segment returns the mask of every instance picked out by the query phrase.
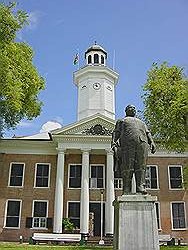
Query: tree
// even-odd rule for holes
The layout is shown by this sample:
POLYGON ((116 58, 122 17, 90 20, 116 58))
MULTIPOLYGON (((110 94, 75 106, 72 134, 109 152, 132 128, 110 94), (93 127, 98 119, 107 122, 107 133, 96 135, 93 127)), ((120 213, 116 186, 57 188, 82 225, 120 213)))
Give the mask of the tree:
MULTIPOLYGON (((188 87, 188 79, 183 72, 183 68, 176 66, 169 66, 166 62, 159 65, 156 63, 154 63, 151 68, 148 72, 148 77, 146 82, 143 87, 145 94, 143 95, 145 107, 144 114, 145 119, 148 124, 153 135, 155 139, 159 140, 160 144, 168 150, 170 151, 183 152, 187 149, 188 127, 188 87)), ((184 184, 185 188, 188 188, 188 166, 186 165, 183 172, 184 178, 184 184)))
POLYGON ((36 68, 33 64, 33 50, 24 42, 16 42, 16 33, 23 28, 27 23, 27 16, 26 12, 19 10, 15 12, 16 3, 11 3, 7 5, 1 3, 0 6, 0 130, 1 134, 5 129, 14 128, 24 118, 31 120, 39 115, 41 111, 42 102, 38 100, 38 95, 41 90, 44 89, 44 80, 38 73, 36 68))
POLYGON ((144 116, 150 128, 153 135, 156 139, 160 140, 160 142, 167 150, 181 152, 185 151, 187 143, 187 127, 188 123, 187 116, 188 111, 187 98, 187 91, 188 79, 185 75, 182 68, 175 66, 169 66, 166 62, 159 65, 156 63, 154 63, 151 68, 148 72, 148 77, 146 82, 143 88, 145 92, 143 96, 145 105, 144 116))

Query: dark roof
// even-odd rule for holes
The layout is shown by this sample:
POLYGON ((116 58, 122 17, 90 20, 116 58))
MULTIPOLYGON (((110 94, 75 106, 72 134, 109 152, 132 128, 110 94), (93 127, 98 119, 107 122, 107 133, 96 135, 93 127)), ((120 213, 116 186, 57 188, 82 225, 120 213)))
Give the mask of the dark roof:
POLYGON ((85 57, 86 59, 86 54, 90 52, 91 51, 100 51, 104 53, 107 59, 107 53, 103 47, 97 44, 95 44, 93 45, 87 49, 87 51, 85 53, 85 57))

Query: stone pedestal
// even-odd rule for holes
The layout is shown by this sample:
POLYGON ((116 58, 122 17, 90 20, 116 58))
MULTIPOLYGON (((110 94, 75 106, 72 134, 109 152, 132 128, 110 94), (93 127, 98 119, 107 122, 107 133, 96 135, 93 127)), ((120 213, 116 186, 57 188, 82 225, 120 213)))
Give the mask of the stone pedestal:
POLYGON ((115 212, 114 229, 114 236, 113 249, 116 250, 159 250, 158 237, 158 233, 156 215, 155 204, 154 204, 157 199, 158 198, 153 196, 147 195, 140 195, 134 194, 136 195, 123 195, 118 197, 113 203, 115 212))

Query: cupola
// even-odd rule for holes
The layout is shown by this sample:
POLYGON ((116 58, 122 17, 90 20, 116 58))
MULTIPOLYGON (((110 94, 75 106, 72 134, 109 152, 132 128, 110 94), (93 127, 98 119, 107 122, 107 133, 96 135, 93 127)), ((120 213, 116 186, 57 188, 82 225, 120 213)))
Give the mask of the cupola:
POLYGON ((95 44, 88 48, 86 52, 85 53, 86 64, 89 65, 100 65, 104 66, 106 65, 107 53, 104 49, 104 48, 99 45, 95 42, 95 44))

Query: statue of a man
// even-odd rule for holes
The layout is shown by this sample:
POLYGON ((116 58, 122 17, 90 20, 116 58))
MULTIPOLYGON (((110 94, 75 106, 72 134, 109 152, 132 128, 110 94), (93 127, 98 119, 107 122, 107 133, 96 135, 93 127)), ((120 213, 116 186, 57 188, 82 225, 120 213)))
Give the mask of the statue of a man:
POLYGON ((123 194, 131 194, 133 172, 135 173, 136 185, 136 192, 139 193, 146 194, 145 183, 145 176, 146 162, 148 154, 148 144, 150 147, 151 153, 155 153, 156 149, 154 142, 150 133, 145 123, 139 119, 135 117, 136 115, 136 108, 132 105, 128 105, 125 109, 126 114, 125 118, 117 121, 113 132, 112 139, 112 149, 114 150, 115 164, 115 171, 120 170, 123 181, 123 194))

